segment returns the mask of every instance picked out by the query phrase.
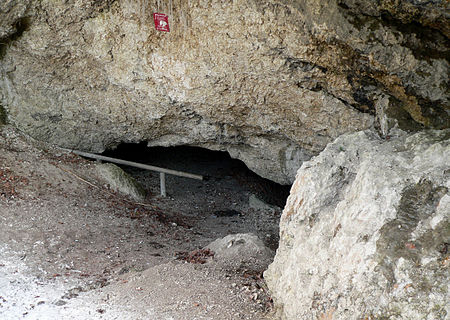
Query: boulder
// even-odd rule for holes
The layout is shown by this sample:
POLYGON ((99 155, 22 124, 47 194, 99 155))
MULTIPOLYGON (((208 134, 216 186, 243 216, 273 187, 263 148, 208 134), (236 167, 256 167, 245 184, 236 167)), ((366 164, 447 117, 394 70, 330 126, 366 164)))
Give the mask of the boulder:
POLYGON ((137 201, 143 201, 146 196, 146 192, 142 186, 134 178, 129 175, 119 167, 113 164, 109 163, 98 163, 96 166, 98 171, 100 175, 106 182, 112 190, 119 192, 132 198, 137 201))
POLYGON ((269 204, 260 199, 255 195, 250 193, 249 198, 249 207, 255 210, 256 210, 269 213, 281 212, 281 208, 277 206, 269 204))
POLYGON ((8 0, 0 3, 0 105, 4 106, 11 123, 34 137, 63 147, 99 153, 123 142, 147 142, 151 146, 190 145, 229 152, 232 157, 243 160, 250 169, 262 176, 282 184, 292 184, 299 165, 319 152, 341 134, 363 130, 375 125, 385 134, 395 124, 406 130, 449 127, 448 103, 448 1, 379 0, 271 0, 267 1, 133 0, 8 0), (158 11, 169 15, 170 33, 155 30, 152 14, 158 11))
POLYGON ((420 132, 412 135, 397 131, 388 139, 382 139, 371 131, 343 135, 327 146, 325 150, 300 168, 281 218, 280 229, 280 244, 273 262, 265 273, 265 277, 281 319, 332 319, 336 320, 363 319, 448 319, 450 314, 449 301, 450 258, 449 254, 450 232, 450 130, 420 132))
POLYGON ((234 234, 215 240, 204 248, 211 249, 214 253, 214 259, 220 264, 227 267, 234 268, 250 267, 254 269, 262 268, 266 268, 273 256, 273 251, 267 248, 264 244, 256 235, 250 233, 246 234, 234 234))

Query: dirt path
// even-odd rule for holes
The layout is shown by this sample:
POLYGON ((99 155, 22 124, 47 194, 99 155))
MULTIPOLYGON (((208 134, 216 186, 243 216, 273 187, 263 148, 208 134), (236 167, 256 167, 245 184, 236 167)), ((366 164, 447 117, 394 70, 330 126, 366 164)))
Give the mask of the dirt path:
MULTIPOLYGON (((28 139, 9 127, 2 127, 0 135, 0 319, 241 319, 265 319, 271 305, 260 274, 271 260, 266 259, 249 264, 224 264, 210 257, 205 264, 189 263, 181 258, 218 238, 235 233, 254 233, 273 249, 277 242, 279 210, 257 210, 249 207, 248 200, 251 193, 223 164, 201 163, 202 170, 212 178, 205 182, 168 177, 168 198, 158 197, 158 178, 156 174, 133 172, 149 191, 145 206, 133 203, 130 199, 110 191, 97 173, 96 164, 28 139)), ((192 163, 200 163, 196 158, 192 163)))

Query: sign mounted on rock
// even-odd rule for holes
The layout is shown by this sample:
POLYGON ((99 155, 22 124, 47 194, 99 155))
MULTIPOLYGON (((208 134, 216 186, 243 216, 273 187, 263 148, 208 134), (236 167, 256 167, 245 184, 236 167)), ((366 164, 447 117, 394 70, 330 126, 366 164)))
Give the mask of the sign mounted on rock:
POLYGON ((156 30, 161 31, 170 32, 169 28, 169 24, 168 17, 166 14, 159 13, 155 13, 153 14, 155 26, 156 30))

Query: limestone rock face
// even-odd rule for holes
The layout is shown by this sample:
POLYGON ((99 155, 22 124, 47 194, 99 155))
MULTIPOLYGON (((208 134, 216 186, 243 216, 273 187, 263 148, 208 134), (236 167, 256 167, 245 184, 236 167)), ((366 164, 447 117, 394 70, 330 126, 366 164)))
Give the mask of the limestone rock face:
POLYGON ((5 0, 0 3, 0 12, 1 16, 0 25, 0 39, 3 41, 12 37, 11 41, 14 39, 14 35, 18 35, 22 32, 25 27, 26 23, 25 15, 30 2, 30 0, 19 1, 9 0, 5 0))
POLYGON ((70 148, 99 152, 123 142, 147 141, 151 146, 192 145, 226 151, 243 161, 258 174, 281 183, 291 183, 300 164, 319 152, 339 135, 376 126, 384 134, 395 124, 405 129, 444 128, 449 126, 448 81, 448 1, 292 0, 272 1, 173 0, 169 1, 143 0, 7 0, 0 3, 0 106, 6 110, 10 122, 36 138, 70 148), (170 33, 156 31, 152 16, 155 11, 169 14, 170 33))
POLYGON ((447 319, 450 314, 449 303, 449 294, 450 192, 450 130, 441 130, 394 136, 388 141, 381 140, 370 131, 344 135, 326 147, 322 153, 302 165, 298 172, 281 219, 280 232, 281 242, 274 261, 265 273, 265 277, 282 319, 447 319))

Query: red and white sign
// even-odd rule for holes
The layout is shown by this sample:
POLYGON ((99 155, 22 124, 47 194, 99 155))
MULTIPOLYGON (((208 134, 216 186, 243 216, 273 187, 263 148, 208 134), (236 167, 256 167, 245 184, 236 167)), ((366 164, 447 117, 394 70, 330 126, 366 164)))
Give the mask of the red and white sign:
POLYGON ((153 14, 155 26, 156 30, 161 31, 170 32, 169 28, 169 24, 168 17, 166 14, 159 13, 155 13, 153 14))

